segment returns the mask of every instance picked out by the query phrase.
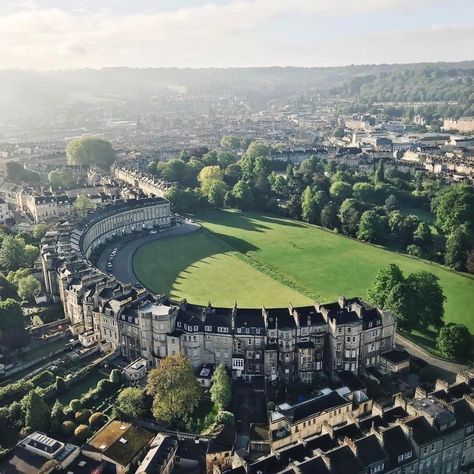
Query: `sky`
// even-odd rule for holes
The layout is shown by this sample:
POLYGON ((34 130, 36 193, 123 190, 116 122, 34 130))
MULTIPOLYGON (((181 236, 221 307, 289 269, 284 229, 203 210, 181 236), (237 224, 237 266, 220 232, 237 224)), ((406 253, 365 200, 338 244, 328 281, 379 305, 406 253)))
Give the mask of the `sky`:
POLYGON ((99 68, 117 66, 142 67, 230 67, 264 66, 329 66, 353 64, 394 63, 474 60, 474 0, 131 0, 0 0, 0 69, 27 69, 50 70, 76 68, 99 68))

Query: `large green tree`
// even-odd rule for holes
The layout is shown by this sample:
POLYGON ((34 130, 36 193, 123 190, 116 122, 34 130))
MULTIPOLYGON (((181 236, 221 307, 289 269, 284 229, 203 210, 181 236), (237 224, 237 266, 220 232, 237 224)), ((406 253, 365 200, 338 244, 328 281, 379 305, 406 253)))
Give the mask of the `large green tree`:
POLYGON ((224 365, 220 364, 215 371, 212 378, 212 385, 210 389, 211 399, 214 403, 218 405, 221 410, 225 408, 230 404, 232 396, 231 383, 230 377, 228 375, 224 365))
POLYGON ((444 305, 446 298, 439 283, 439 278, 435 275, 425 271, 409 274, 406 280, 413 295, 413 306, 412 310, 417 319, 417 325, 422 328, 430 327, 431 326, 439 329, 443 324, 444 312, 444 305))
POLYGON ((370 301, 379 307, 384 308, 387 299, 390 292, 395 286, 404 282, 405 278, 401 269, 395 264, 389 264, 388 266, 380 269, 368 290, 368 296, 370 301))
POLYGON ((236 207, 242 210, 247 210, 252 208, 254 203, 254 199, 253 192, 251 188, 248 183, 243 180, 239 180, 234 186, 231 191, 233 203, 236 207))
POLYGON ((11 299, 0 301, 0 343, 11 349, 17 348, 25 345, 28 339, 25 327, 25 323, 21 306, 16 300, 11 299))
POLYGON ((472 226, 474 222, 474 187, 463 184, 457 184, 450 186, 441 193, 435 200, 435 208, 437 225, 442 229, 445 234, 452 234, 457 228, 467 222, 472 226))
POLYGON ((114 413, 120 418, 135 419, 143 416, 145 413, 144 394, 142 389, 138 387, 127 387, 120 392, 114 405, 114 413))
POLYGON ((41 284, 33 275, 29 275, 19 280, 18 285, 18 294, 21 299, 26 301, 31 300, 40 293, 41 289, 41 284))
POLYGON ((436 342, 438 350, 444 355, 449 358, 460 359, 465 360, 469 359, 472 353, 472 343, 473 341, 472 336, 466 326, 459 324, 450 323, 440 329, 436 342))
POLYGON ((352 188, 351 184, 343 181, 336 181, 331 185, 330 189, 330 193, 331 197, 335 199, 336 201, 341 202, 351 197, 352 193, 352 188))
POLYGON ((319 208, 314 198, 314 193, 311 186, 307 186, 304 191, 301 198, 301 214, 304 221, 311 223, 317 223, 319 218, 318 214, 320 213, 319 208))
POLYGON ((38 249, 34 246, 25 244, 24 240, 20 237, 7 235, 3 240, 0 249, 0 262, 2 266, 8 270, 16 270, 21 267, 28 267, 32 265, 38 254, 38 249))
POLYGON ((170 423, 185 416, 190 414, 197 406, 202 396, 202 392, 187 358, 182 352, 175 355, 171 355, 160 361, 160 365, 150 371, 146 389, 148 394, 153 397, 153 405, 152 409, 154 417, 158 420, 166 423, 170 423))
POLYGON ((350 198, 344 200, 341 205, 339 209, 339 218, 341 222, 344 233, 349 234, 347 235, 355 236, 357 232, 360 218, 359 205, 356 199, 350 198))
POLYGON ((382 216, 373 210, 369 210, 362 213, 357 234, 358 239, 370 242, 378 242, 382 240, 386 236, 387 230, 387 222, 386 217, 382 216))
POLYGON ((467 268, 467 257, 468 253, 471 248, 469 236, 465 224, 455 229, 447 238, 446 243, 445 264, 454 269, 460 271, 465 271, 467 268))
POLYGON ((66 152, 69 163, 75 165, 94 165, 104 169, 109 169, 115 160, 116 156, 111 144, 106 140, 96 137, 88 136, 72 140, 67 147, 66 152))
POLYGON ((49 428, 51 415, 49 407, 40 394, 36 390, 32 390, 22 399, 21 403, 25 421, 25 425, 35 431, 45 431, 49 428))

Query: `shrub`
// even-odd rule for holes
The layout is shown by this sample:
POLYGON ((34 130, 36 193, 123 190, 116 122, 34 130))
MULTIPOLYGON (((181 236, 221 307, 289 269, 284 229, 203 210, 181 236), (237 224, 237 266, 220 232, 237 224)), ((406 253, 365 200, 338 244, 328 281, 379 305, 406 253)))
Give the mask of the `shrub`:
POLYGON ((61 431, 65 436, 69 436, 73 434, 76 428, 76 424, 72 421, 69 420, 65 421, 64 421, 61 426, 61 431))
POLYGON ((107 379, 101 379, 97 384, 97 391, 99 392, 106 393, 110 392, 113 388, 114 387, 114 383, 107 379))
POLYGON ((215 421, 218 425, 219 424, 233 425, 235 422, 234 414, 228 411, 221 410, 217 415, 215 421))
POLYGON ((116 383, 120 383, 121 379, 121 374, 120 370, 116 369, 113 369, 110 374, 109 379, 111 382, 116 383))
POLYGON ((82 403, 81 400, 77 399, 72 399, 69 406, 71 410, 75 412, 79 411, 82 407, 82 403))
POLYGON ((80 424, 74 431, 74 436, 76 440, 76 441, 81 442, 81 443, 86 441, 90 433, 90 429, 87 425, 83 424, 80 424))
POLYGON ((106 420, 106 416, 103 413, 99 412, 94 412, 89 418, 89 425, 94 428, 97 428, 105 424, 106 420))
POLYGON ((91 415, 91 411, 88 409, 83 409, 81 410, 76 412, 75 415, 75 419, 78 423, 83 424, 87 424, 89 419, 91 415))
POLYGON ((57 393, 60 394, 64 394, 62 393, 66 392, 67 388, 65 380, 61 377, 57 376, 59 377, 56 377, 55 385, 57 393))
POLYGON ((34 389, 34 384, 30 381, 20 381, 5 386, 0 388, 0 405, 5 405, 10 402, 15 401, 19 401, 29 392, 34 389))

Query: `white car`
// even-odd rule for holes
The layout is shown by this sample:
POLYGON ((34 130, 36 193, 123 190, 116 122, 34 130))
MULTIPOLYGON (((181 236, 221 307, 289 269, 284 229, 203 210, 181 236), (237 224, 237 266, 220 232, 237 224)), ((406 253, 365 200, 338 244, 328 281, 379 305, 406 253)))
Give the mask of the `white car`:
POLYGON ((150 233, 152 235, 157 234, 158 231, 156 230, 151 230, 150 233))

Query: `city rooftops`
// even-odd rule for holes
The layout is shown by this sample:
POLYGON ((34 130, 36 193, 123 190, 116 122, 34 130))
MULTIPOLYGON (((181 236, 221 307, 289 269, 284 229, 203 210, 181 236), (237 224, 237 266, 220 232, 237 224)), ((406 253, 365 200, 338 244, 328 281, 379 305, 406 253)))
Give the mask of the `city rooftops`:
POLYGON ((114 462, 124 467, 128 466, 141 451, 149 444, 153 437, 153 434, 143 428, 137 427, 129 423, 122 422, 117 420, 113 420, 107 424, 83 447, 83 451, 91 450, 102 454, 114 462))
POLYGON ((291 405, 287 403, 278 406, 277 411, 271 412, 272 422, 280 418, 285 418, 294 423, 298 422, 303 419, 317 415, 322 412, 327 411, 339 406, 350 404, 348 400, 336 391, 330 391, 330 392, 297 404, 291 405))

